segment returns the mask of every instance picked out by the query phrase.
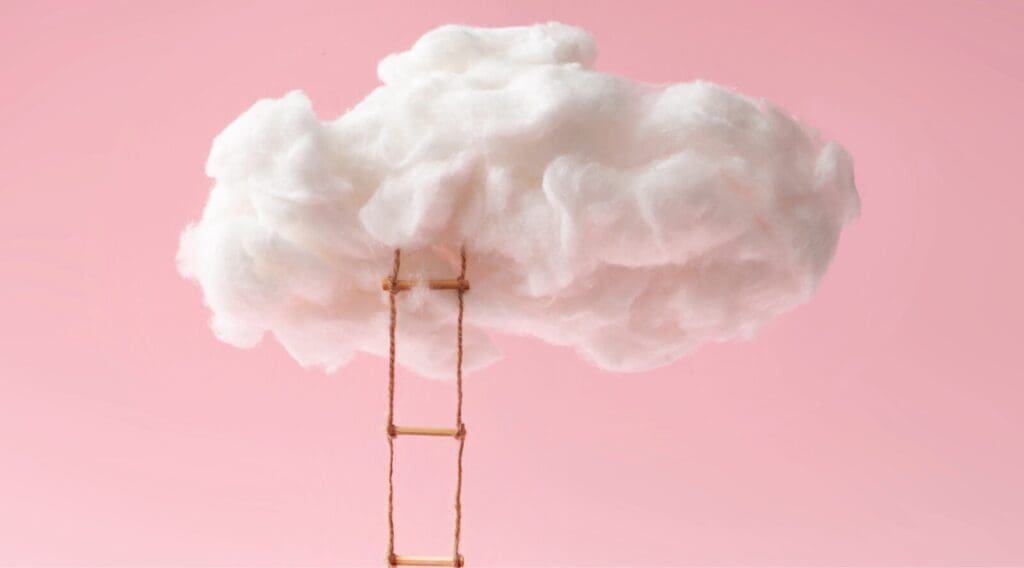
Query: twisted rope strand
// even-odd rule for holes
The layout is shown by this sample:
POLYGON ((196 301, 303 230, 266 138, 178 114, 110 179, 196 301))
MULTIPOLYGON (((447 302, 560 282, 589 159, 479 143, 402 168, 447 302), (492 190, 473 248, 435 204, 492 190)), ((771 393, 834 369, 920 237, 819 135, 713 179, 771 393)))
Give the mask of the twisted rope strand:
POLYGON ((461 258, 459 279, 458 296, 457 338, 457 364, 456 368, 457 390, 456 423, 458 430, 458 439, 457 476, 454 500, 455 518, 453 553, 455 566, 462 566, 459 550, 460 546, 462 513, 461 495, 463 474, 463 457, 466 433, 462 418, 463 396, 463 380, 462 376, 463 356, 463 331, 465 282, 467 259, 464 246, 459 253, 461 258))
POLYGON ((400 249, 395 249, 390 279, 391 285, 389 293, 389 311, 390 315, 389 330, 389 371, 388 394, 387 436, 389 449, 388 482, 387 515, 389 535, 387 552, 388 556, 388 563, 391 568, 396 565, 395 552, 394 499, 394 460, 395 456, 394 443, 395 439, 394 421, 396 339, 397 314, 396 301, 398 289, 397 283, 400 269, 401 253, 400 249))

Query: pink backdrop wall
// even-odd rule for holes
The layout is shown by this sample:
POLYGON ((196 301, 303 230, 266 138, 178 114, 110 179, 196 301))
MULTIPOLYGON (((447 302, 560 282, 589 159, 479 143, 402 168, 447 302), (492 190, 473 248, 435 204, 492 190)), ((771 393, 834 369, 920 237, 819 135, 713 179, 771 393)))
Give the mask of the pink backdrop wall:
MULTIPOLYGON (((598 67, 655 83, 704 77, 771 99, 843 142, 855 156, 865 215, 848 231, 816 301, 771 325, 754 342, 709 347, 669 368, 627 377, 595 371, 566 351, 526 339, 504 338, 505 361, 468 378, 464 551, 472 566, 1024 564, 1024 392, 1020 340, 1024 206, 1020 178, 1024 90, 1024 3, 1018 2, 363 2, 276 3, 4 2, 0 14, 0 565, 379 565, 384 551, 384 364, 364 357, 332 376, 299 370, 273 342, 242 352, 214 340, 196 287, 178 278, 173 263, 179 229, 199 213, 209 186, 202 169, 211 138, 253 100, 301 86, 328 118, 351 106, 376 84, 375 62, 438 24, 455 21, 494 26, 557 19, 590 28, 602 49, 598 67)), ((402 439, 398 483, 400 552, 432 554, 449 550, 451 444, 402 439)), ((449 416, 452 386, 403 376, 398 411, 409 423, 449 416)))

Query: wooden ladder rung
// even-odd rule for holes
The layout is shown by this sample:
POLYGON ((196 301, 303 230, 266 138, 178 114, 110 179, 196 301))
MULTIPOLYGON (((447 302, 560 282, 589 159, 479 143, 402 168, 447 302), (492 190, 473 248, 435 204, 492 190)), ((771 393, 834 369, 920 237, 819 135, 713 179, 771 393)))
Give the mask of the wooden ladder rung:
POLYGON ((395 425, 390 427, 388 433, 392 436, 427 436, 450 437, 458 438, 465 435, 465 429, 464 425, 457 428, 453 427, 447 428, 425 427, 419 427, 399 426, 395 425))
POLYGON ((392 566, 424 566, 428 567, 432 566, 453 567, 458 568, 464 566, 464 557, 460 554, 456 557, 409 556, 393 555, 391 559, 392 566))
MULTIPOLYGON (((433 279, 425 281, 427 285, 431 290, 457 290, 461 289, 465 291, 470 290, 470 285, 469 281, 464 279, 461 280, 457 279, 433 279)), ((421 280, 396 280, 397 291, 404 291, 409 290, 416 286, 421 285, 424 281, 421 280)), ((391 283, 390 279, 386 278, 382 280, 382 289, 385 291, 391 291, 391 283)))

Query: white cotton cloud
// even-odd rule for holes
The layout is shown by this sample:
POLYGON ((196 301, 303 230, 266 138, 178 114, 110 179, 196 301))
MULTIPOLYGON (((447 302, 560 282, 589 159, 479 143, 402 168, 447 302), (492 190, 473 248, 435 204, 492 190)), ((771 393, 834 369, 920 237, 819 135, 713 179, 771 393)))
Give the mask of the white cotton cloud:
MULTIPOLYGON (((849 155, 775 106, 704 81, 652 86, 590 69, 597 50, 586 31, 558 23, 499 29, 446 26, 427 33, 408 51, 387 56, 377 67, 383 84, 335 121, 320 122, 303 92, 259 101, 215 138, 206 169, 214 183, 201 219, 183 231, 178 258, 180 272, 200 283, 219 339, 250 348, 269 332, 303 365, 337 369, 359 351, 383 355, 387 350, 387 297, 379 283, 390 271, 393 248, 403 248, 402 277, 448 278, 458 274, 458 247, 467 246, 472 290, 466 294, 466 366, 481 367, 500 357, 487 332, 525 334, 574 349, 593 364, 614 371, 636 371, 668 364, 702 343, 749 337, 761 324, 809 299, 830 262, 843 226, 857 215, 859 205, 849 155)), ((398 362, 429 377, 453 375, 456 294, 422 289, 399 295, 398 362)))

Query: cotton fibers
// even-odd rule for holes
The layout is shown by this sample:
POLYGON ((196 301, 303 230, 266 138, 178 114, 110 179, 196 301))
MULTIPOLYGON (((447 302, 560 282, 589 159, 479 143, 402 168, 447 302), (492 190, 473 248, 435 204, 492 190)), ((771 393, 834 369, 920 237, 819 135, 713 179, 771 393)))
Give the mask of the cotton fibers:
MULTIPOLYGON (((591 69, 597 48, 585 30, 557 23, 498 29, 445 26, 425 34, 409 50, 386 57, 377 68, 382 85, 337 120, 320 122, 303 92, 257 102, 215 138, 205 171, 215 181, 201 219, 184 230, 177 259, 180 273, 200 283, 217 337, 233 345, 251 348, 269 331, 301 365, 336 370, 358 352, 387 353, 387 294, 380 289, 396 247, 403 249, 402 277, 449 278, 457 274, 459 246, 467 247, 472 290, 466 295, 466 367, 479 368, 500 357, 487 332, 523 334, 573 348, 593 364, 614 371, 638 371, 668 364, 704 342, 748 338, 763 322, 808 300, 829 264, 843 226, 857 215, 859 205, 849 154, 774 106, 702 80, 657 87, 591 69)), ((427 376, 453 376, 456 293, 419 289, 399 295, 398 363, 427 376)))

